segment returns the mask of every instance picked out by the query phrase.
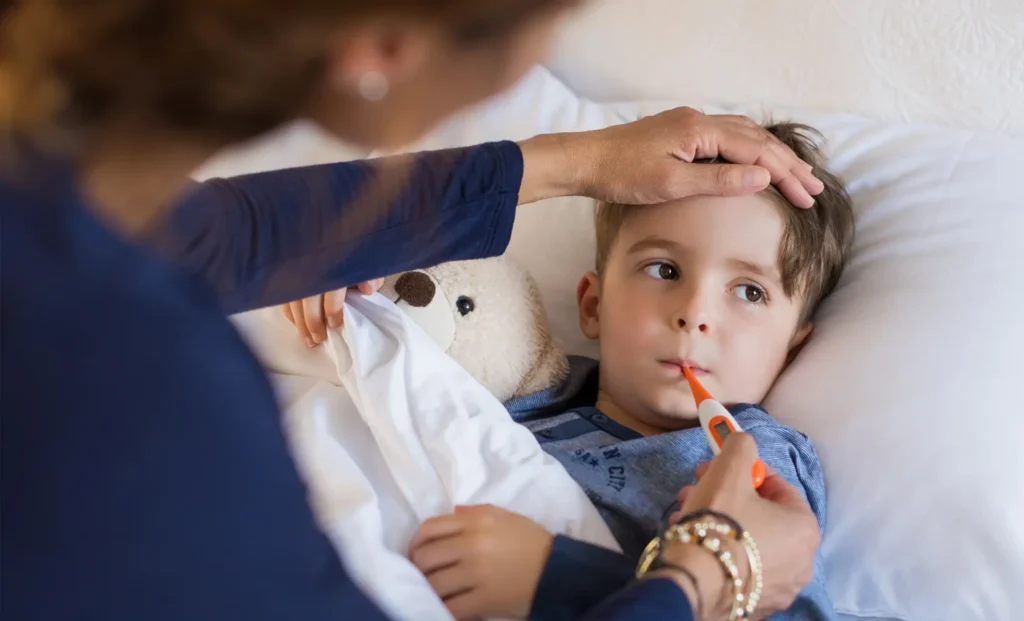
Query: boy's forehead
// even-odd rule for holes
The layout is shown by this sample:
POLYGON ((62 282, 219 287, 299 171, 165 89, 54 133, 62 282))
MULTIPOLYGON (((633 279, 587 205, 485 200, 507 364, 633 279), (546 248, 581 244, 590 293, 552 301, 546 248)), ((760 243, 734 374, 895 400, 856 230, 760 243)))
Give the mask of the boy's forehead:
POLYGON ((649 207, 638 207, 623 221, 616 244, 620 254, 630 252, 631 247, 648 240, 655 239, 673 243, 688 251, 739 259, 773 265, 777 263, 779 246, 784 230, 784 222, 777 206, 771 198, 759 194, 739 197, 693 197, 649 207))

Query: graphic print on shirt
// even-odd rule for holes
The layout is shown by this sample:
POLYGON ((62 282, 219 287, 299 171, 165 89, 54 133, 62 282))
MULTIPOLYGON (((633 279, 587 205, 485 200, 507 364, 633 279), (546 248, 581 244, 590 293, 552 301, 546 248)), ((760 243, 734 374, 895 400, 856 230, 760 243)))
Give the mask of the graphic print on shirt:
POLYGON ((599 489, 587 486, 586 491, 593 502, 599 506, 603 503, 605 494, 613 495, 624 490, 627 484, 627 466, 618 447, 611 446, 597 449, 591 449, 577 448, 572 453, 572 461, 587 467, 596 473, 602 473, 603 486, 599 489))

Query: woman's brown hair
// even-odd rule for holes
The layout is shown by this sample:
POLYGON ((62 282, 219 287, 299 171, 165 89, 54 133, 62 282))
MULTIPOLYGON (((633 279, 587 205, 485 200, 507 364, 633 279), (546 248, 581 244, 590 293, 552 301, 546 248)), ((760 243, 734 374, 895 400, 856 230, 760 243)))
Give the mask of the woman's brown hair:
POLYGON ((127 118, 225 143, 250 138, 294 117, 323 80, 329 37, 347 23, 380 15, 392 15, 433 21, 449 31, 453 39, 470 45, 501 36, 542 11, 566 5, 563 0, 95 0, 0 0, 8 18, 0 26, 0 82, 7 94, 0 98, 1 122, 18 131, 58 130, 63 134, 79 135, 118 118, 127 118))

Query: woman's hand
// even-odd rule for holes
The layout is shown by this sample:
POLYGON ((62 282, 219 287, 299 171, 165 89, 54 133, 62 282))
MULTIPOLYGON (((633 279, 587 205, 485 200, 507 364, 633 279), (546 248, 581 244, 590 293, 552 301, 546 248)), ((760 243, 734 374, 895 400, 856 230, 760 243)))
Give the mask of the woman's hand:
POLYGON ((813 196, 823 191, 823 185, 814 175, 811 168, 775 137, 746 116, 708 115, 684 106, 632 122, 594 131, 537 136, 521 143, 524 157, 524 176, 520 193, 520 204, 557 196, 579 195, 626 204, 654 204, 695 195, 742 195, 758 192, 773 184, 795 205, 806 208, 813 205, 813 196), (693 160, 720 157, 732 164, 693 164, 693 160))
MULTIPOLYGON (((711 509, 730 516, 751 534, 759 549, 763 565, 763 590, 756 614, 760 619, 789 607, 802 589, 813 577, 814 555, 820 543, 820 533, 815 515, 799 491, 769 469, 765 480, 756 491, 751 484, 751 469, 757 456, 757 444, 747 433, 731 434, 718 457, 698 470, 698 484, 681 489, 679 496, 682 508, 672 519, 700 509, 711 509)), ((728 598, 731 592, 725 585, 721 567, 710 555, 690 544, 672 544, 663 551, 666 559, 686 567, 696 573, 706 611, 728 609, 728 598)), ((713 614, 705 617, 716 618, 713 614)))
MULTIPOLYGON (((343 309, 347 288, 342 288, 334 291, 283 304, 281 308, 286 317, 297 329, 307 346, 314 347, 327 340, 327 329, 340 327, 344 323, 343 309)), ((370 295, 378 291, 383 283, 383 279, 376 279, 358 284, 358 291, 364 295, 370 295)))

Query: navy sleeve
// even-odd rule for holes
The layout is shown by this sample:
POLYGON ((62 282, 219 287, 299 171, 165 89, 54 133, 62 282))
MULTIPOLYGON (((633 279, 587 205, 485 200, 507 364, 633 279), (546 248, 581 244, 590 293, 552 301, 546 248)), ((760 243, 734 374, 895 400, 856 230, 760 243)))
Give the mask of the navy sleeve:
POLYGON ((368 280, 446 262, 494 256, 503 253, 510 237, 523 173, 522 151, 515 142, 500 142, 468 147, 369 160, 295 168, 206 181, 192 188, 175 210, 148 236, 153 248, 205 279, 213 288, 225 312, 234 313, 290 301, 368 280))
POLYGON ((561 535, 556 535, 532 604, 530 619, 537 621, 553 621, 577 619, 612 593, 625 588, 634 577, 635 565, 623 554, 561 535))
POLYGON ((617 593, 589 612, 581 621, 694 621, 692 607, 684 592, 671 580, 663 578, 642 581, 628 589, 617 593))

